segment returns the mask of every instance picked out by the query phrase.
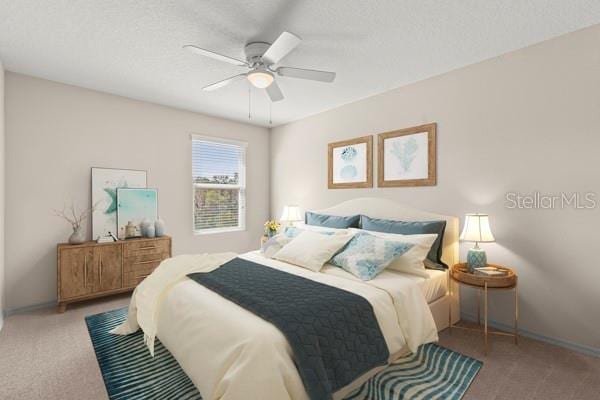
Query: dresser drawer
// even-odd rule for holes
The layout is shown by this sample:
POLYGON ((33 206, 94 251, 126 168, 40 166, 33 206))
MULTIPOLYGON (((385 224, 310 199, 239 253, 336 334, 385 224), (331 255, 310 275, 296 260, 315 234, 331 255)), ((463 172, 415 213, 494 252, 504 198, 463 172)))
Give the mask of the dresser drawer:
POLYGON ((145 271, 149 269, 154 270, 164 259, 168 258, 168 254, 162 255, 153 255, 152 257, 142 256, 133 257, 129 257, 124 260, 123 267, 123 271, 124 273, 140 271, 145 271))
POLYGON ((170 254, 170 239, 159 240, 154 240, 144 240, 128 242, 124 243, 124 257, 128 258, 141 256, 150 257, 154 255, 170 254))
POLYGON ((130 272, 123 272, 123 283, 124 287, 134 287, 138 285, 144 279, 153 272, 154 268, 150 267, 145 268, 147 269, 142 269, 130 272))

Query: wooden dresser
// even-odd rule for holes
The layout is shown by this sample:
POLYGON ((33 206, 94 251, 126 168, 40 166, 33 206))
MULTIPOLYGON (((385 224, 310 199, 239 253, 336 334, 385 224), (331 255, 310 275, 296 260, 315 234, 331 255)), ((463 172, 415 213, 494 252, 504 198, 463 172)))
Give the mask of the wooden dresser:
POLYGON ((92 241, 79 245, 61 244, 57 245, 58 293, 59 312, 64 312, 67 304, 94 298, 130 291, 155 269, 162 260, 171 257, 171 238, 167 236, 156 238, 130 239, 130 240, 99 244, 92 241))

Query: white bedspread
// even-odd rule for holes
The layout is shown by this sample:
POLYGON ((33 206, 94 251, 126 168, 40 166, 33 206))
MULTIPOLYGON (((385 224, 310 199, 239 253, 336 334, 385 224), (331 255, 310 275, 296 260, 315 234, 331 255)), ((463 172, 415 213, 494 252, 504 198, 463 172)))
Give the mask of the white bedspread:
MULTIPOLYGON (((213 270, 218 259, 228 260, 232 257, 230 253, 219 255, 187 256, 196 257, 175 262, 179 272, 172 274, 161 271, 170 265, 166 262, 138 286, 132 298, 128 319, 115 333, 126 334, 136 330, 139 324, 149 340, 156 334, 177 360, 206 400, 218 399, 233 400, 252 398, 267 400, 308 399, 303 384, 294 364, 292 351, 284 336, 275 326, 197 283, 180 275, 185 270, 190 272, 213 270), (152 278, 155 274, 167 277, 167 282, 152 278), (155 300, 148 301, 148 292, 155 300)), ((397 273, 383 273, 369 282, 360 281, 341 269, 326 265, 321 272, 314 272, 282 262, 264 258, 257 252, 250 252, 239 257, 346 290, 366 298, 372 306, 391 355, 396 355, 407 347, 413 351, 421 344, 437 340, 437 329, 419 285, 408 279, 401 279, 397 273)))
POLYGON ((145 342, 149 348, 151 355, 154 356, 154 344, 157 328, 157 316, 158 308, 171 288, 182 280, 189 280, 185 275, 195 272, 208 272, 214 269, 236 257, 236 253, 220 253, 216 254, 182 255, 163 261, 134 291, 129 307, 127 320, 121 325, 113 329, 109 333, 124 335, 136 332, 139 328, 143 329, 145 342))

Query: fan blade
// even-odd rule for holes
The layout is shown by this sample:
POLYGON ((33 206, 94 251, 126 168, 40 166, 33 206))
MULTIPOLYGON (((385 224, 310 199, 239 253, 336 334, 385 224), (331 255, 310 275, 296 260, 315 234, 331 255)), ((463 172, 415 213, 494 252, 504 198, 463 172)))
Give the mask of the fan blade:
POLYGON ((186 45, 182 47, 197 54, 208 57, 235 65, 242 66, 248 66, 247 62, 230 57, 214 52, 198 47, 194 45, 186 45))
POLYGON ((278 85, 276 81, 273 81, 266 89, 267 93, 269 96, 272 102, 275 102, 280 101, 284 99, 284 97, 279 86, 278 85))
POLYGON ((295 35, 288 32, 283 32, 275 41, 266 51, 262 56, 262 60, 268 65, 276 64, 278 62, 291 52, 301 41, 301 39, 295 35))
POLYGON ((218 89, 227 85, 244 77, 246 77, 246 74, 241 74, 234 76, 201 88, 205 91, 210 91, 218 89))
POLYGON ((333 82, 336 76, 335 72, 322 71, 316 70, 306 69, 287 67, 281 67, 276 70, 277 74, 281 76, 295 78, 312 80, 324 82, 333 82))

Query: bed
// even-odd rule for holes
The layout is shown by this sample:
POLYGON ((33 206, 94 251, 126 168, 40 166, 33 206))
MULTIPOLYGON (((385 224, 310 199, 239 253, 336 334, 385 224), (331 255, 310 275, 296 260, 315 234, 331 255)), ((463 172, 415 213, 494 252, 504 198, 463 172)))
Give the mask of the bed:
MULTIPOLYGON (((155 335, 173 355, 205 399, 240 399, 245 398, 305 400, 309 398, 294 360, 294 353, 284 335, 274 325, 192 280, 182 277, 182 273, 211 271, 237 255, 175 257, 169 261, 173 263, 147 279, 158 283, 146 291, 136 290, 130 306, 129 318, 119 333, 130 333, 142 325, 150 348, 155 335), (148 298, 156 299, 153 307, 146 307, 145 314, 139 305, 148 298)), ((280 261, 265 258, 257 250, 237 256, 241 260, 262 265, 359 295, 370 303, 389 352, 388 363, 408 353, 420 344, 436 341, 438 331, 448 326, 450 315, 458 316, 458 291, 449 290, 447 271, 428 270, 429 279, 386 270, 371 281, 364 282, 343 270, 326 264, 321 271, 315 272, 280 261)), ((458 256, 458 219, 411 209, 387 200, 367 198, 352 200, 318 212, 333 215, 349 215, 362 214, 377 218, 411 221, 445 219, 447 223, 444 239, 442 259, 451 266, 458 256)), ((378 367, 367 371, 351 383, 333 393, 333 399, 342 399, 383 367, 378 367)))

